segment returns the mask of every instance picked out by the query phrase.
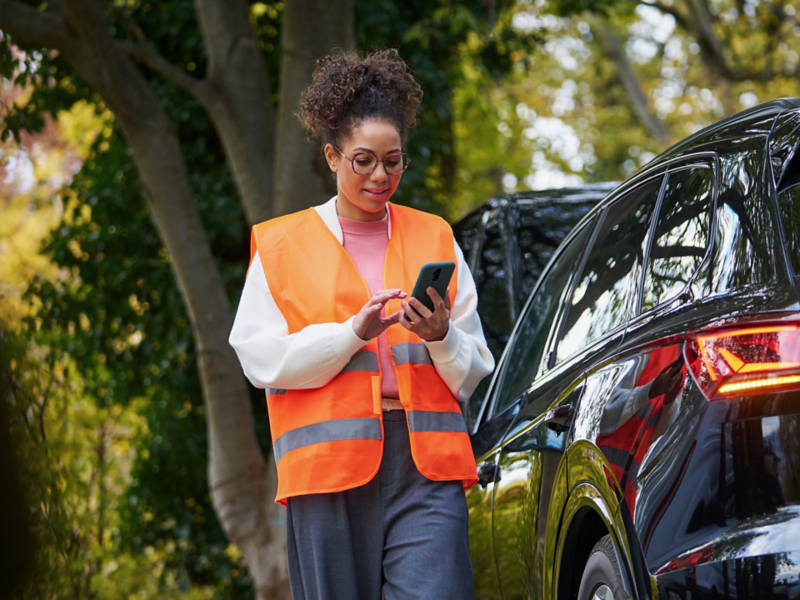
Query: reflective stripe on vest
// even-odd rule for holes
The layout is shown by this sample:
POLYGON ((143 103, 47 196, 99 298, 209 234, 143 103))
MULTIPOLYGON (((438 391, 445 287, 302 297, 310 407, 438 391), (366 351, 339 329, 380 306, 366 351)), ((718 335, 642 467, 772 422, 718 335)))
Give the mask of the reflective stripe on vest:
MULTIPOLYGON (((377 338, 365 343, 327 384, 313 389, 272 390, 267 399, 274 452, 278 469, 278 490, 276 500, 284 505, 287 498, 304 494, 334 492, 361 486, 374 477, 380 467, 383 450, 380 369, 377 338)), ((270 290, 291 335, 313 324, 347 323, 372 296, 369 289, 349 255, 313 208, 254 226, 252 255, 258 252, 270 290)), ((461 480, 466 488, 477 482, 475 463, 460 405, 437 373, 424 343, 417 335, 396 324, 385 331, 401 403, 407 411, 411 453, 419 472, 433 480, 461 480)), ((383 289, 399 288, 410 293, 421 267, 427 262, 456 261, 452 230, 441 218, 412 209, 389 204, 392 230, 384 262, 383 289)), ((399 299, 387 302, 384 313, 388 316, 402 309, 399 299)), ((457 292, 458 266, 450 284, 450 302, 454 301, 457 292)))
POLYGON ((409 431, 413 433, 422 432, 460 432, 467 433, 465 421, 461 412, 449 412, 417 411, 413 410, 407 412, 409 431))
POLYGON ((289 452, 313 444, 324 442, 361 439, 380 440, 382 432, 380 420, 376 418, 359 418, 354 419, 342 419, 317 423, 288 431, 278 438, 273 445, 274 458, 278 462, 289 452))
POLYGON ((375 352, 363 349, 358 351, 352 356, 350 360, 343 368, 341 372, 364 371, 379 373, 380 371, 378 356, 375 352))
POLYGON ((424 364, 431 365, 433 364, 428 351, 424 344, 425 343, 405 342, 394 344, 391 348, 391 353, 396 366, 408 364, 424 364))

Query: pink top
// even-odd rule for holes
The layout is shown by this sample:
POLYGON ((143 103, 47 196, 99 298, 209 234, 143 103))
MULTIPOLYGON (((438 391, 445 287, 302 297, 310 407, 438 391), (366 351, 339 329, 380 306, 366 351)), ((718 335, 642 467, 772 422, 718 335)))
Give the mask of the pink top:
MULTIPOLYGON (((368 286, 372 294, 383 289, 383 271, 385 259, 385 255, 389 242, 387 218, 373 222, 353 220, 338 216, 343 234, 343 244, 368 286)), ((381 383, 382 397, 399 398, 397 382, 391 361, 385 332, 378 337, 379 357, 382 378, 381 383)))

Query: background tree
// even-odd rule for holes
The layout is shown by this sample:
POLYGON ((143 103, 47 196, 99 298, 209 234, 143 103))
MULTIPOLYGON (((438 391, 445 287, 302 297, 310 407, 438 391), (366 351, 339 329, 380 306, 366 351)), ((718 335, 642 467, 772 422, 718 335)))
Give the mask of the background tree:
MULTIPOLYGON (((179 139, 155 88, 133 60, 147 61, 192 94, 213 118, 246 211, 253 220, 269 215, 263 182, 268 179, 261 171, 270 150, 257 142, 269 137, 271 99, 264 61, 249 19, 248 3, 196 2, 195 8, 203 33, 198 49, 205 48, 208 59, 199 80, 155 53, 147 42, 147 31, 135 19, 138 13, 158 12, 156 4, 115 9, 96 0, 77 0, 53 4, 44 11, 22 2, 4 1, 0 7, 0 27, 31 50, 40 45, 44 59, 39 67, 57 82, 70 75, 79 81, 85 96, 97 95, 115 116, 115 122, 130 148, 145 198, 162 242, 166 247, 192 326, 203 390, 208 437, 208 469, 211 498, 224 530, 245 556, 260 598, 285 594, 283 535, 270 526, 271 497, 274 486, 256 439, 248 393, 227 336, 232 318, 230 304, 193 194, 179 139)), ((341 8, 338 2, 328 2, 318 7, 322 12, 310 27, 326 40, 344 34, 346 30, 327 30, 326 10, 333 16, 341 8)))
MULTIPOLYGON (((287 83, 280 73, 298 74, 296 51, 292 63, 283 48, 309 48, 293 38, 302 21, 280 2, 244 5, 245 20, 215 13, 216 7, 180 2, 109 6, 87 0, 53 5, 41 12, 24 3, 3 1, 0 24, 26 51, 15 80, 33 86, 32 100, 6 117, 7 132, 37 128, 43 114, 83 101, 113 115, 72 184, 62 220, 46 246, 46 253, 69 275, 62 280, 37 279, 28 296, 43 304, 28 326, 55 357, 79 367, 82 392, 101 409, 127 412, 146 405, 147 425, 128 441, 135 456, 113 540, 131 554, 157 552, 163 561, 164 582, 219 586, 231 579, 227 594, 236 594, 253 581, 262 597, 287 594, 281 513, 271 502, 275 489, 261 451, 269 446, 265 419, 258 420, 263 448, 258 447, 250 411, 264 412, 263 394, 252 404, 226 343, 231 313, 226 303, 240 291, 247 255, 247 223, 278 212, 278 174, 266 159, 273 147, 302 146, 298 140, 281 143, 282 119, 268 129, 275 111, 295 121, 279 96, 297 94, 304 85, 287 83), (247 113, 257 98, 270 91, 255 114, 247 113), (209 475, 204 474, 206 453, 211 453, 209 475), (219 527, 220 522, 235 546, 229 546, 219 527), (247 561, 248 571, 241 569, 239 548, 247 561), (271 176, 275 190, 263 190, 271 176), (257 69, 252 81, 243 74, 257 69), (200 380, 192 367, 198 360, 200 380)), ((387 6, 361 5, 360 47, 371 48, 394 42, 411 61, 427 89, 428 124, 416 139, 415 171, 400 200, 445 214, 450 209, 440 175, 453 172, 452 130, 437 128, 437 116, 452 114, 450 85, 459 81, 458 58, 462 42, 479 31, 478 48, 488 60, 508 24, 481 4, 452 6, 421 3, 392 12, 387 6), (445 36, 427 31, 433 26, 444 27, 445 36), (447 80, 440 77, 442 64, 450 69, 447 80)), ((297 190, 285 196, 311 205, 320 201, 318 192, 302 191, 315 167, 300 168, 302 156, 285 163, 297 190)), ((322 54, 335 44, 317 30, 322 54)), ((341 5, 338 15, 352 15, 352 7, 341 5)), ((307 144, 309 162, 318 150, 307 144)), ((326 32, 348 33, 345 27, 326 32)))
POLYGON ((800 65, 800 28, 796 6, 785 1, 685 0, 599 3, 588 0, 565 0, 558 2, 519 2, 512 20, 518 30, 538 33, 545 43, 529 57, 531 70, 516 69, 498 85, 503 94, 511 95, 523 122, 523 135, 531 141, 533 164, 529 177, 519 182, 522 188, 538 188, 567 183, 623 179, 671 144, 728 115, 773 98, 800 95, 797 76, 800 65))
MULTIPOLYGON (((337 46, 365 50, 394 46, 410 63, 425 92, 419 126, 408 143, 412 161, 396 200, 453 218, 498 192, 625 177, 674 141, 738 109, 776 96, 795 95, 799 31, 793 6, 777 2, 590 2, 438 1, 236 2, 172 0, 168 2, 35 1, 0 0, 1 66, 4 83, 16 81, 15 98, 5 98, 4 135, 42 135, 38 147, 70 184, 53 203, 53 186, 38 187, 39 201, 5 188, 1 243, 16 284, 38 274, 25 303, 4 302, 1 310, 15 338, 15 383, 21 391, 42 376, 36 365, 51 365, 61 373, 53 385, 60 395, 40 410, 42 390, 34 386, 19 404, 46 424, 47 443, 70 449, 66 468, 47 460, 42 442, 18 420, 18 432, 33 444, 25 455, 35 471, 61 473, 63 490, 44 486, 28 491, 46 508, 68 498, 71 508, 43 512, 58 516, 64 533, 86 524, 88 533, 71 546, 75 555, 49 555, 51 579, 96 594, 133 593, 137 584, 148 597, 176 587, 186 593, 239 598, 254 586, 261 596, 286 594, 282 513, 272 502, 274 492, 263 394, 247 387, 227 343, 229 324, 246 269, 249 223, 324 200, 333 185, 315 146, 306 143, 292 114, 315 57, 337 46), (79 120, 88 133, 79 154, 47 142, 50 113, 63 125, 79 120), (30 249, 43 228, 52 228, 43 263, 30 249), (12 41, 25 52, 11 55, 12 41), (68 415, 69 427, 55 428, 68 415)), ((3 183, 22 173, 8 145, 3 183)), ((61 550, 72 538, 53 534, 48 547, 61 550)), ((74 587, 51 585, 50 598, 74 587)), ((42 170, 35 181, 55 180, 42 170)))

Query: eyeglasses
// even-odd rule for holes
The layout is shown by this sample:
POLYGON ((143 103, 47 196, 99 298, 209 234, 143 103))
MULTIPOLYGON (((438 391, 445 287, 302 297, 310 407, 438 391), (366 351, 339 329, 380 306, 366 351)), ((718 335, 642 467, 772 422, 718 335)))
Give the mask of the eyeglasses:
POLYGON ((410 160, 407 154, 403 152, 392 152, 386 155, 384 159, 379 160, 376 155, 370 152, 361 152, 357 153, 351 158, 347 156, 339 149, 335 146, 332 147, 350 162, 353 170, 356 174, 363 175, 369 175, 373 173, 377 167, 378 163, 383 163, 386 173, 392 175, 398 175, 404 172, 410 164, 410 160))

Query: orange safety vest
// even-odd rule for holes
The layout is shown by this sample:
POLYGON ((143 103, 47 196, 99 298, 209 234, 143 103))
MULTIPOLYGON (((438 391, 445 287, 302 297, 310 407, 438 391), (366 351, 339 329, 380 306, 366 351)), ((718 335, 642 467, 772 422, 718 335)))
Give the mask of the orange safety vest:
MULTIPOLYGON (((321 388, 296 390, 266 389, 274 456, 278 467, 278 493, 275 501, 285 505, 291 496, 346 490, 367 483, 377 474, 383 452, 383 418, 377 337, 355 353, 339 374, 321 388)), ((344 322, 357 313, 372 295, 352 259, 313 208, 253 226, 250 260, 257 251, 275 301, 285 319, 291 335, 314 323, 344 322)), ((469 435, 459 405, 434 368, 428 351, 420 337, 397 324, 385 331, 401 402, 406 411, 412 456, 421 474, 435 481, 461 480, 466 490, 478 481, 469 435)), ((442 218, 390 203, 392 229, 383 270, 384 289, 411 290, 423 263, 456 260, 452 230, 442 218)), ((386 315, 402 309, 399 300, 391 300, 386 307, 386 315)), ((457 273, 450 283, 450 302, 456 297, 457 273)))
MULTIPOLYGON (((316 389, 266 390, 274 454, 278 472, 277 502, 285 505, 289 496, 340 491, 365 484, 377 474, 383 453, 383 431, 380 366, 377 337, 363 346, 328 384, 316 389)), ((313 208, 255 225, 252 230, 251 257, 258 253, 275 300, 288 325, 290 335, 312 324, 346 321, 360 310, 372 294, 351 258, 313 208)), ((478 481, 471 445, 459 404, 435 370, 423 340, 398 324, 389 328, 386 333, 401 402, 406 411, 412 456, 419 471, 430 480, 462 480, 466 490, 478 481)), ((383 278, 385 289, 397 288, 411 291, 423 263, 449 260, 457 263, 450 226, 439 217, 390 203, 392 233, 385 257, 383 278)), ((386 307, 386 315, 402 309, 399 300, 391 300, 386 307)), ((450 284, 451 301, 456 297, 456 274, 450 284)))

